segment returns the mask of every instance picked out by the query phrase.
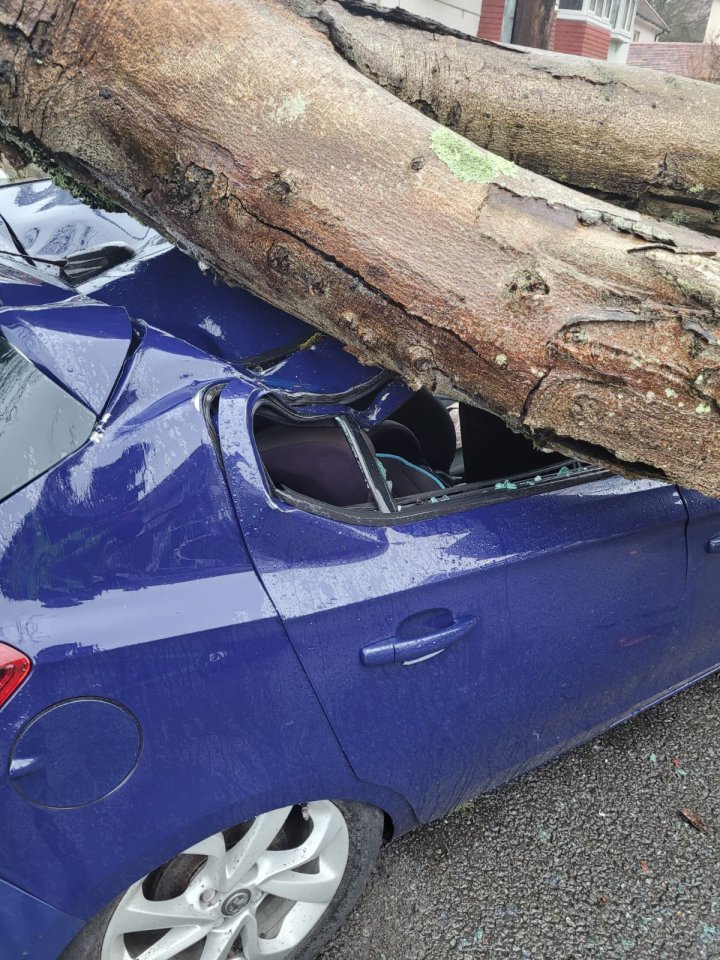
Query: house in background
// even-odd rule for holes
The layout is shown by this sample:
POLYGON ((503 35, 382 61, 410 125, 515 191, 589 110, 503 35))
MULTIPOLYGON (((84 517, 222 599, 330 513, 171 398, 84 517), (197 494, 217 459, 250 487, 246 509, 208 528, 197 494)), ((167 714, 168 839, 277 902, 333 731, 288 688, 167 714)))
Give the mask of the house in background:
POLYGON ((653 8, 647 0, 638 0, 633 29, 632 43, 648 44, 657 42, 661 34, 666 34, 669 28, 667 24, 657 11, 653 8))
MULTIPOLYGON (((713 45, 712 40, 720 41, 720 0, 656 0, 662 14, 647 0, 558 0, 554 20, 551 48, 556 51, 652 68, 705 80, 720 80, 720 47, 713 45), (696 42, 663 42, 675 38, 697 37, 696 42)), ((460 31, 486 39, 509 43, 512 35, 516 0, 383 0, 386 7, 397 6, 460 31)))
POLYGON ((480 18, 481 3, 488 1, 485 0, 425 0, 377 0, 381 6, 387 8, 399 7, 419 16, 436 21, 446 26, 477 37, 480 18))
MULTIPOLYGON (((645 19, 656 13, 647 0, 560 0, 556 9, 551 48, 556 51, 622 63, 626 62, 629 47, 635 33, 652 24, 645 19), (637 14, 641 7, 643 19, 639 24, 637 14)), ((511 34, 515 0, 482 0, 478 36, 487 39, 508 42, 511 34)), ((660 22, 658 32, 662 31, 665 25, 661 18, 657 17, 660 22)))
MULTIPOLYGON (((552 50, 624 63, 626 59, 629 46, 635 34, 652 39, 665 28, 664 22, 646 0, 559 0, 553 29, 552 50)), ((381 0, 383 7, 397 6, 460 31, 486 39, 510 43, 515 13, 516 0, 381 0)), ((720 7, 720 0, 708 0, 715 3, 720 7)))

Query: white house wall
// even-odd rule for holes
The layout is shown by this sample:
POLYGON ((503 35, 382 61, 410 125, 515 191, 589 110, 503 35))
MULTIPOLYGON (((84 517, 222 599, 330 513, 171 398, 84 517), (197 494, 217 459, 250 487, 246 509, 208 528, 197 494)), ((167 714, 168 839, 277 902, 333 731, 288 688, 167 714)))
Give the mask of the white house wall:
POLYGON ((651 43, 655 42, 659 28, 650 25, 636 18, 633 27, 633 42, 642 43, 651 43))
POLYGON ((400 7, 414 14, 431 19, 450 27, 468 33, 476 37, 479 23, 481 0, 456 0, 452 3, 441 0, 398 0, 381 1, 380 5, 387 7, 400 7))

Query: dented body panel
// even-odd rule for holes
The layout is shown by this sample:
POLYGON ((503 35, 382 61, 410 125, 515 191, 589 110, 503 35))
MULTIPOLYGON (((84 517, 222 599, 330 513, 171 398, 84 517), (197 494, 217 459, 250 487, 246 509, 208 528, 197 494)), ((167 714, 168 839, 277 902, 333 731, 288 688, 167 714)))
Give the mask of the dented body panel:
POLYGON ((365 428, 387 417, 411 393, 403 381, 357 363, 339 344, 239 291, 223 288, 154 234, 113 215, 99 216, 50 187, 0 189, 0 213, 33 212, 27 221, 15 220, 15 235, 29 246, 0 254, 0 326, 34 364, 96 416, 95 430, 73 452, 0 502, 0 641, 24 652, 33 663, 28 679, 0 710, 0 818, 5 830, 0 855, 0 932, 36 960, 53 960, 82 923, 136 879, 203 837, 274 807, 329 797, 363 801, 384 809, 395 836, 600 731, 717 667, 720 657, 715 560, 708 544, 720 535, 720 504, 665 484, 603 476, 540 493, 390 522, 345 522, 282 502, 263 471, 251 424, 259 404, 271 402, 295 419, 345 416, 365 428), (59 278, 57 265, 30 259, 40 251, 61 259, 120 238, 134 250, 130 258, 75 288, 59 278), (398 652, 451 631, 453 644, 424 657, 398 652), (46 211, 54 218, 33 234, 32 223, 46 211))

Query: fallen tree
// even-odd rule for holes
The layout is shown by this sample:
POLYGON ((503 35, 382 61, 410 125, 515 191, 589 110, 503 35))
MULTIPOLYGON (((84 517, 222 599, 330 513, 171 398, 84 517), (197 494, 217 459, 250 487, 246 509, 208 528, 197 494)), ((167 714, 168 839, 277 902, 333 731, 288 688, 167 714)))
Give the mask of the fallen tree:
POLYGON ((586 58, 494 44, 448 30, 397 9, 385 10, 362 3, 331 0, 294 0, 294 8, 323 26, 337 52, 357 69, 401 99, 484 148, 567 185, 592 191, 607 200, 631 204, 645 213, 720 236, 720 86, 638 68, 617 65, 586 58))
POLYGON ((395 369, 409 380, 493 410, 540 442, 628 473, 667 477, 715 496, 720 495, 720 352, 716 335, 720 309, 720 240, 650 220, 570 190, 483 150, 409 106, 347 64, 315 22, 274 0, 146 0, 6 0, 0 12, 0 115, 4 136, 139 216, 232 282, 236 282, 345 341, 361 358, 395 369))

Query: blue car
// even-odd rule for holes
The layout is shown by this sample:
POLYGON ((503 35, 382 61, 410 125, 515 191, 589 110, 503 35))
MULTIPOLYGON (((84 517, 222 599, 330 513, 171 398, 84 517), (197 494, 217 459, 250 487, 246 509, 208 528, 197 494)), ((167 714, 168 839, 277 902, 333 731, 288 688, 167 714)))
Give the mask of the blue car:
POLYGON ((654 479, 629 480, 534 447, 490 413, 407 387, 389 372, 362 365, 338 343, 242 291, 217 284, 207 271, 128 215, 95 212, 44 180, 0 189, 0 824, 0 959, 5 960, 308 960, 318 954, 358 898, 381 844, 607 729, 720 667, 720 502, 654 479))

